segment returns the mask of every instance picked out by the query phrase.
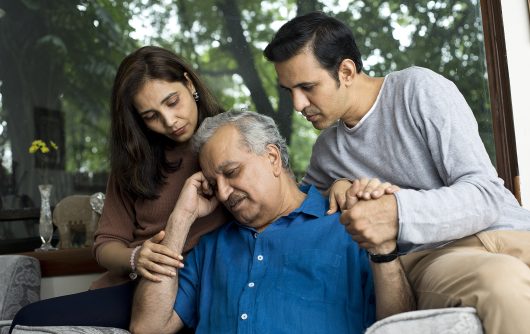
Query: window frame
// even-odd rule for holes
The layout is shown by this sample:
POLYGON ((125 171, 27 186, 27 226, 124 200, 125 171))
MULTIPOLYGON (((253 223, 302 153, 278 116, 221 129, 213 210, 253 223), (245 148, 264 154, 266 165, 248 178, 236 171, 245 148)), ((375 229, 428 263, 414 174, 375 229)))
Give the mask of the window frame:
POLYGON ((511 191, 520 203, 519 176, 517 158, 515 135, 509 75, 506 53, 505 35, 502 15, 501 0, 480 0, 483 29, 491 108, 493 130, 496 153, 496 167, 499 177, 503 179, 505 183, 505 187, 511 191))

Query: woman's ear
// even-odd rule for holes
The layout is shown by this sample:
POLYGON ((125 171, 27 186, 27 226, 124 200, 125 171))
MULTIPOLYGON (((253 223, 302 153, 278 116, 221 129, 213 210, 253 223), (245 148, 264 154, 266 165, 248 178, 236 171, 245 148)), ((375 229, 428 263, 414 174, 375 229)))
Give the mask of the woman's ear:
POLYGON ((185 71, 184 75, 186 79, 186 84, 185 82, 186 87, 190 90, 191 93, 196 92, 196 90, 194 86, 193 82, 190 77, 188 73, 186 72, 185 71))
POLYGON ((273 144, 268 144, 266 148, 267 152, 266 153, 272 167, 273 173, 275 176, 279 176, 283 167, 282 165, 281 152, 278 146, 277 146, 273 144))

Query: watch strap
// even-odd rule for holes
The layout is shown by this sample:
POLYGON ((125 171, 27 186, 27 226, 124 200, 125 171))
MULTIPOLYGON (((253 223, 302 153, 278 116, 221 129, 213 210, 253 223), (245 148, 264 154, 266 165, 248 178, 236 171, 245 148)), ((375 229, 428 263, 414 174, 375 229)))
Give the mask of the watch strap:
POLYGON ((369 256, 371 261, 375 263, 385 263, 390 262, 394 260, 399 256, 398 248, 397 244, 395 248, 395 249, 391 252, 387 254, 374 254, 369 252, 369 256))

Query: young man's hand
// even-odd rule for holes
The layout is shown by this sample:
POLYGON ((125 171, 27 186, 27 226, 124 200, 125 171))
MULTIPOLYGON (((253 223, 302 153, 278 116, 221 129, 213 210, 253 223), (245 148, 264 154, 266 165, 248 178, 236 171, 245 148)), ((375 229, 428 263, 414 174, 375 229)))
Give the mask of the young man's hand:
POLYGON ((336 212, 340 209, 342 211, 346 209, 346 193, 348 190, 350 194, 354 194, 355 198, 350 198, 350 205, 354 205, 357 201, 362 200, 378 199, 385 194, 392 194, 401 189, 400 188, 387 182, 382 182, 376 178, 370 179, 366 178, 356 179, 352 182, 347 179, 339 179, 335 181, 328 191, 329 193, 329 199, 330 207, 327 213, 328 215, 336 212))

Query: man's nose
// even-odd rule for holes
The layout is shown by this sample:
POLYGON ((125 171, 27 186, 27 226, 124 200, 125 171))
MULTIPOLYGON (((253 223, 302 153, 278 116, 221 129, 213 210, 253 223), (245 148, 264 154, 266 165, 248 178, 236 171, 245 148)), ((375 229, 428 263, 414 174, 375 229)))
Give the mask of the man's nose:
POLYGON ((230 186, 225 180, 221 179, 217 180, 217 196, 220 201, 223 202, 227 201, 229 197, 232 192, 232 188, 230 186))
POLYGON ((310 103, 304 93, 298 90, 293 90, 292 97, 293 101, 293 105, 296 111, 301 112, 307 107, 311 104, 310 103))

